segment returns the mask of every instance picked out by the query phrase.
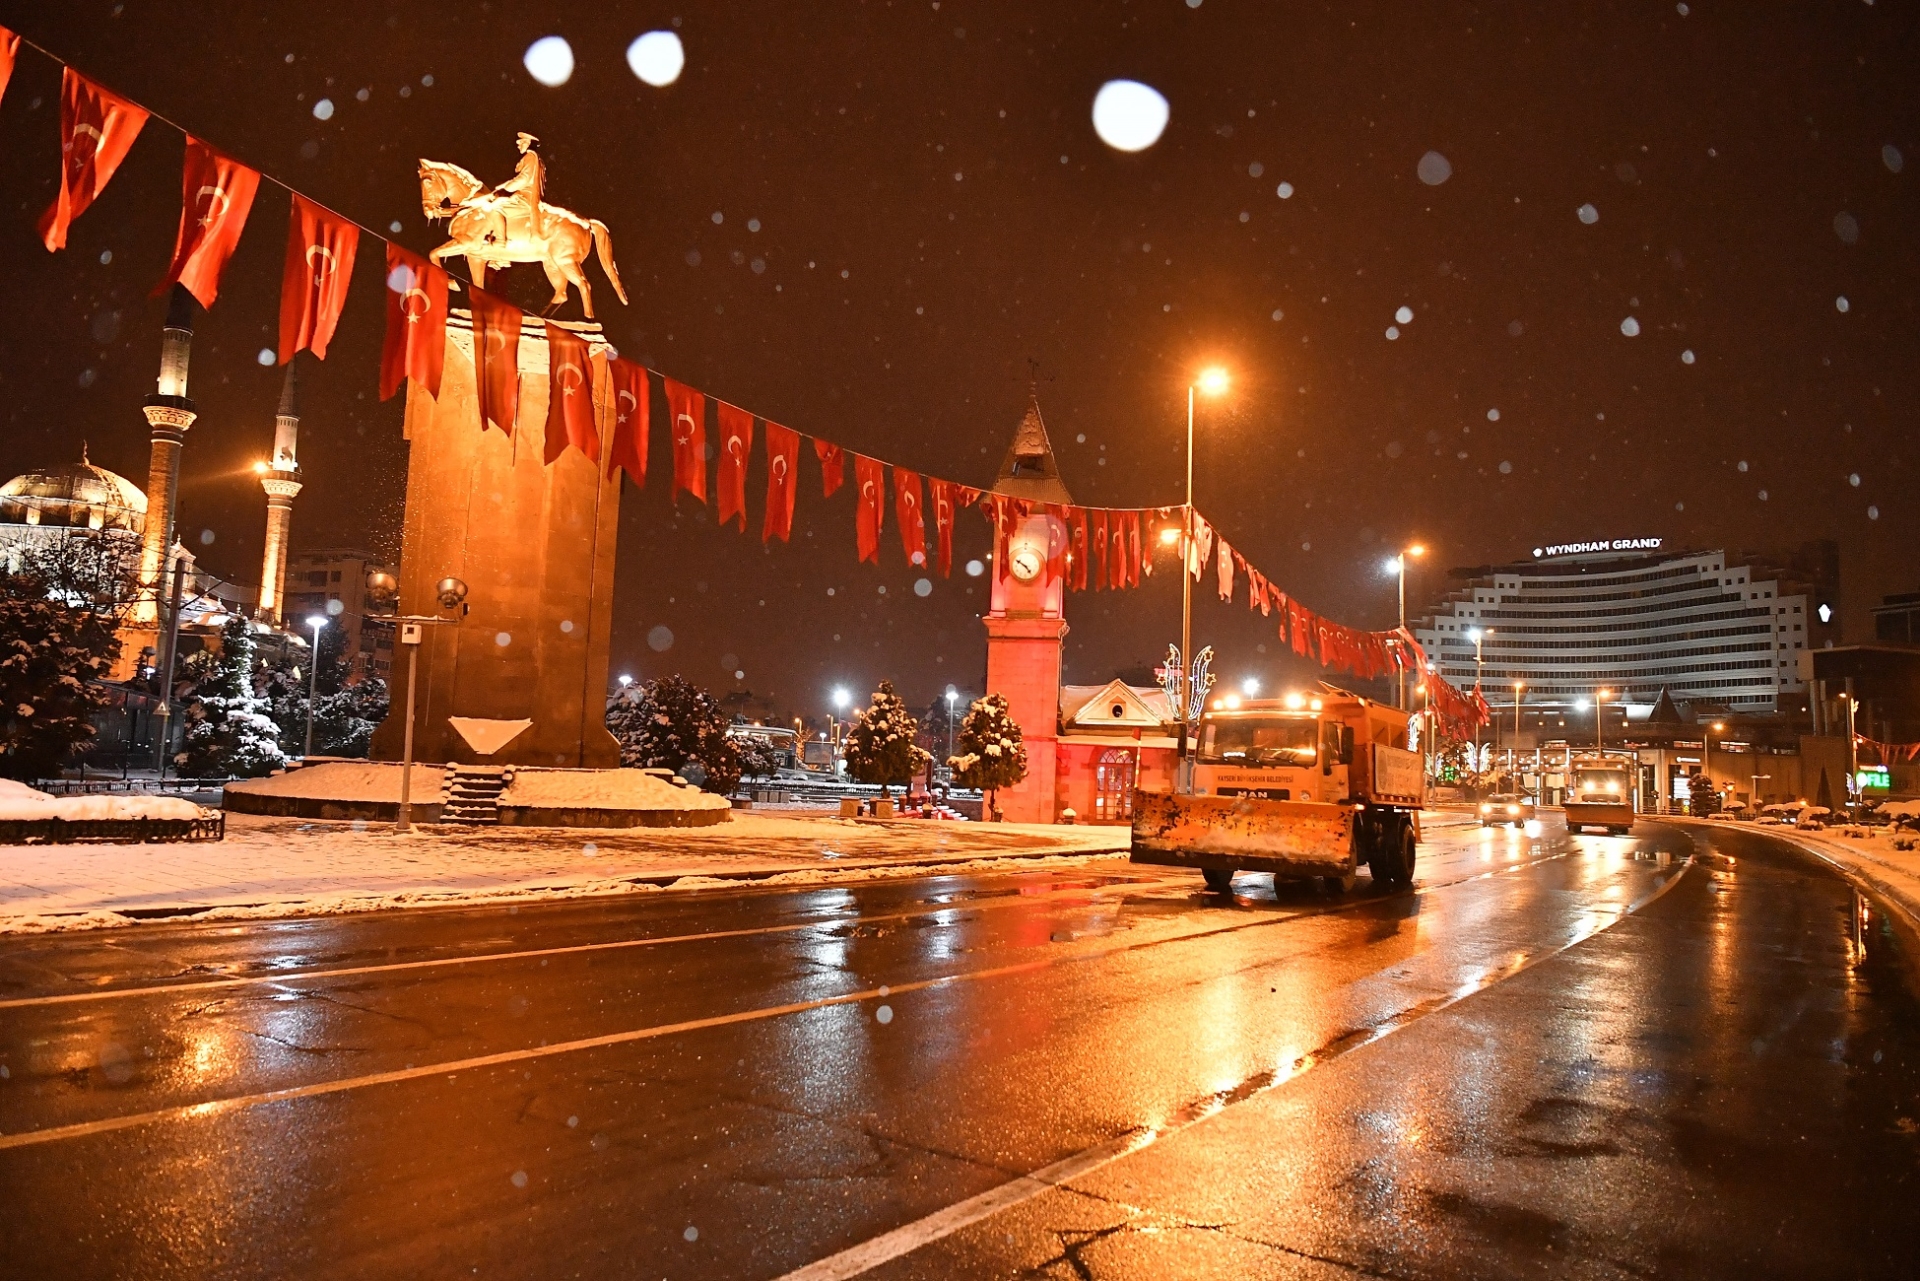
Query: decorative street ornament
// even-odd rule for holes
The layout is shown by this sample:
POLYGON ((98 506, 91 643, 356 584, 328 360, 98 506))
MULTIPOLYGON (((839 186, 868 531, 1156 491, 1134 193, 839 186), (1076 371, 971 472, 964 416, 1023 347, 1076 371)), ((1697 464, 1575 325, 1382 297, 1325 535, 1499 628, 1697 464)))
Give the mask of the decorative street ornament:
POLYGON ((553 307, 566 303, 569 283, 578 289, 586 318, 594 318, 590 286, 581 266, 597 248, 599 260, 622 304, 628 301, 615 265, 608 226, 596 219, 587 219, 543 200, 545 175, 537 138, 523 132, 517 136, 521 157, 511 179, 490 189, 470 172, 452 163, 421 159, 418 167, 424 213, 431 222, 449 218, 449 240, 428 254, 436 266, 451 256, 465 256, 473 284, 484 288, 487 271, 520 262, 540 263, 554 286, 553 307))
POLYGON ((1194 658, 1188 684, 1189 695, 1188 718, 1190 722, 1198 720, 1204 707, 1206 697, 1215 684, 1216 676, 1209 670, 1215 654, 1210 645, 1202 649, 1194 658))
POLYGON ((1162 665, 1153 670, 1160 681, 1161 687, 1167 698, 1169 707, 1177 718, 1185 699, 1185 668, 1179 645, 1170 642, 1166 659, 1162 665))

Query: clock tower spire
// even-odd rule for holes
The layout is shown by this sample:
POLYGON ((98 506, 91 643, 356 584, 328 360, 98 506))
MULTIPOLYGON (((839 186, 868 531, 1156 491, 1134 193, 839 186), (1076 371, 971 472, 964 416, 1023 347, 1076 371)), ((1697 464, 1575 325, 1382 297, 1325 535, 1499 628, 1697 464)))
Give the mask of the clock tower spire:
POLYGON ((1000 805, 1010 821, 1051 823, 1058 815, 1056 763, 1063 642, 1069 628, 1064 619, 1065 576, 1059 572, 1069 536, 1065 522, 1046 508, 1065 508, 1072 500, 1061 479, 1035 395, 1030 391, 1029 402, 990 493, 1030 506, 1025 516, 1015 516, 1005 546, 1005 562, 992 565, 990 606, 983 619, 988 635, 986 691, 1007 697, 1010 716, 1021 728, 1028 761, 1028 775, 1019 785, 999 792, 1000 805))

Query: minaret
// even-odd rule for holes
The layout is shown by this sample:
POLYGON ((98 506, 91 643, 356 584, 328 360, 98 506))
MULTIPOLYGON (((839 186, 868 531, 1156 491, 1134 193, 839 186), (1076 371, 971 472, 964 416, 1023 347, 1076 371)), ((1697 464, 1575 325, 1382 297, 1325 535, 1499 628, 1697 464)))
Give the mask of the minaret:
POLYGON ((298 356, 288 362, 276 419, 275 443, 271 463, 258 464, 262 485, 267 495, 267 516, 261 590, 261 618, 280 622, 281 618, 293 500, 302 488, 297 458, 297 437, 299 420, 297 371, 298 356))
POLYGON ((183 285, 174 285, 163 332, 161 361, 156 393, 146 399, 142 410, 151 427, 150 467, 147 489, 148 509, 143 536, 140 569, 141 597, 132 616, 135 626, 159 627, 174 536, 181 454, 186 433, 197 417, 197 407, 187 395, 189 362, 192 336, 192 296, 183 285))

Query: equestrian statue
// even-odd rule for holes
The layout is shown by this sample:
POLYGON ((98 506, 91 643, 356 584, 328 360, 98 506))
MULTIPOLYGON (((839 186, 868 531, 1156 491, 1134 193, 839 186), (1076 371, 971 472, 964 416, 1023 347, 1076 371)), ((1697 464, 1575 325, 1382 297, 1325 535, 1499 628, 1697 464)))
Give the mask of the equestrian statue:
POLYGON ((450 239, 428 255, 437 266, 453 255, 466 258, 473 285, 484 288, 487 271, 518 262, 538 262, 555 291, 547 311, 565 304, 569 282, 579 290, 586 318, 594 318, 590 286, 581 265, 595 249, 621 303, 628 301, 614 262, 609 228, 598 219, 587 219, 543 200, 545 176, 538 139, 522 131, 517 137, 521 155, 511 179, 491 189, 458 164, 422 159, 419 164, 423 209, 430 222, 449 218, 450 239))

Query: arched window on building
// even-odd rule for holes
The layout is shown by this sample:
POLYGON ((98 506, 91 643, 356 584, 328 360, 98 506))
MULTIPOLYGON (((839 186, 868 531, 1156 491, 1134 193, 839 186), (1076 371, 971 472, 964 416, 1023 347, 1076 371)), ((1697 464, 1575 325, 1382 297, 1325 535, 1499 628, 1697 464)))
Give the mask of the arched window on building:
POLYGON ((1096 764, 1095 821, 1130 822, 1133 815, 1133 794, 1137 777, 1137 750, 1129 748, 1111 748, 1102 752, 1096 764))

